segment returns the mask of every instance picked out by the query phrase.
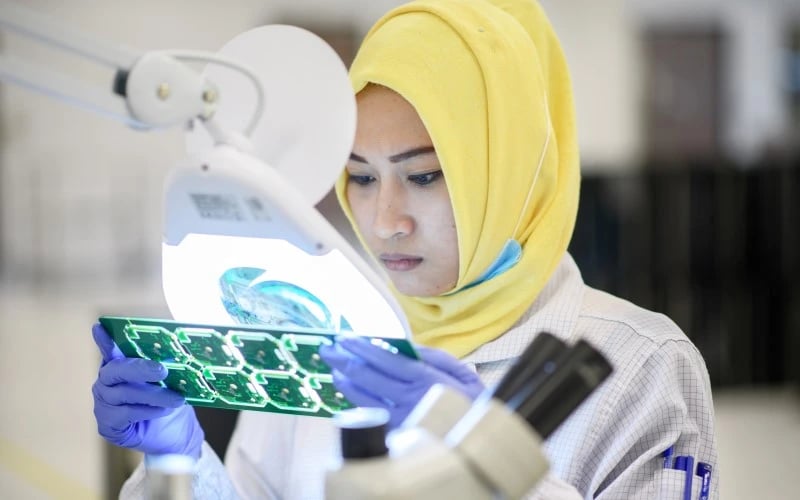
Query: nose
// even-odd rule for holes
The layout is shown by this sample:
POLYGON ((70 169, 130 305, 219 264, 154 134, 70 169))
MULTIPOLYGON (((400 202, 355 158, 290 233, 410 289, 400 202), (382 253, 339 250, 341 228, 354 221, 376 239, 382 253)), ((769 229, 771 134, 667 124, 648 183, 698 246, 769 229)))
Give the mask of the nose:
POLYGON ((414 231, 415 225, 413 217, 409 212, 405 197, 401 189, 391 185, 391 183, 384 183, 379 190, 375 216, 373 223, 373 230, 376 236, 382 239, 401 238, 409 235, 414 231))

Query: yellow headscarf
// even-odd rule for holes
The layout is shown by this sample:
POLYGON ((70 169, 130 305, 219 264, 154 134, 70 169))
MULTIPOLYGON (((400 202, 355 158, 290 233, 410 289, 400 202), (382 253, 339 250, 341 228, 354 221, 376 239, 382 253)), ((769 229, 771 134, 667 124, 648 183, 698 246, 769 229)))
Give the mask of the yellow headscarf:
MULTIPOLYGON (((539 294, 565 253, 572 233, 577 210, 580 179, 571 86, 566 63, 557 39, 541 7, 532 0, 419 0, 396 8, 379 20, 366 36, 349 73, 356 93, 372 82, 395 90, 414 106, 430 134, 446 180, 456 220, 460 261, 458 281, 454 290, 437 297, 411 297, 393 290, 408 316, 416 342, 446 350, 460 357, 501 335, 521 317, 539 294), (510 269, 475 286, 471 286, 495 260, 509 239, 514 239, 522 246, 522 258, 510 269)), ((346 198, 346 174, 336 184, 338 199, 352 224, 353 218, 346 198)))

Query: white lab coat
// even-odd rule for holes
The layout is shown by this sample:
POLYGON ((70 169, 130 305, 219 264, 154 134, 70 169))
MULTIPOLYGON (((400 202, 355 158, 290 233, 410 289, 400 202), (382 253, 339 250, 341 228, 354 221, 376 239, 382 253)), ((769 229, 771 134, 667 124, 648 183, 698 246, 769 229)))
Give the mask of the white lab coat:
MULTIPOLYGON (((547 331, 572 344, 581 337, 603 352, 616 370, 547 441, 546 448, 552 470, 531 494, 530 499, 569 500, 584 498, 617 499, 682 499, 683 472, 662 469, 661 453, 672 444, 676 455, 689 455, 714 467, 710 498, 718 499, 718 475, 711 392, 706 366, 696 348, 672 321, 664 316, 637 307, 625 301, 585 286, 573 259, 568 254, 526 315, 507 333, 475 351, 463 360, 474 365, 486 385, 496 383, 538 332, 547 331)), ((242 412, 226 454, 224 467, 208 444, 204 446, 195 481, 196 498, 243 498, 318 499, 323 497, 324 471, 338 455, 338 436, 330 420, 259 412, 242 412)), ((144 471, 141 465, 124 486, 120 499, 142 497, 144 471)), ((699 498, 699 478, 695 477, 692 498, 699 498)))

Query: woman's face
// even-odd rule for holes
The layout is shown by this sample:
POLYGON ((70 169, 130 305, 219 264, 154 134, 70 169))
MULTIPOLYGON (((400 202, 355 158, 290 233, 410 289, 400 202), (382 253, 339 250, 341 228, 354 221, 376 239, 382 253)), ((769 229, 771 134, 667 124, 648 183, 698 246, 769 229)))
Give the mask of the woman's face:
POLYGON ((452 290, 458 279, 459 261, 456 226, 446 183, 430 137, 415 109, 400 95, 384 87, 370 85, 357 95, 358 115, 356 136, 352 154, 347 166, 347 197, 356 223, 370 251, 384 267, 396 288, 403 294, 414 296, 434 296, 452 290))

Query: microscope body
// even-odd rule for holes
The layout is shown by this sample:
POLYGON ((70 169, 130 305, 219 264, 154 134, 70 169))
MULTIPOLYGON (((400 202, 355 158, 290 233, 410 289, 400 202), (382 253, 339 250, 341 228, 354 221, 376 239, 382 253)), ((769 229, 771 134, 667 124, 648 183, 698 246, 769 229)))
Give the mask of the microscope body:
POLYGON ((542 451, 542 441, 525 420, 492 397, 481 400, 472 405, 466 397, 444 386, 434 386, 404 424, 387 436, 388 451, 385 455, 368 458, 345 459, 338 468, 327 471, 325 493, 327 499, 380 500, 457 498, 467 500, 484 500, 500 498, 520 498, 526 495, 547 472, 549 465, 542 451), (466 414, 453 409, 467 408, 466 414))
POLYGON ((483 500, 492 498, 491 494, 479 479, 469 473, 463 460, 442 442, 423 429, 408 429, 403 431, 403 439, 409 441, 410 447, 401 451, 393 448, 387 456, 374 458, 345 460, 340 468, 328 472, 326 476, 325 499, 382 500, 458 498, 468 500, 483 500))
POLYGON ((342 462, 326 474, 325 493, 328 500, 381 500, 413 498, 423 500, 454 498, 469 500, 498 499, 517 499, 525 497, 548 472, 549 463, 543 452, 543 443, 555 430, 614 370, 602 354, 581 339, 572 347, 551 334, 542 331, 529 345, 497 385, 486 389, 474 402, 462 394, 442 385, 433 385, 399 428, 386 435, 387 409, 374 409, 385 413, 383 420, 371 419, 347 421, 339 415, 337 423, 342 431, 342 462))

